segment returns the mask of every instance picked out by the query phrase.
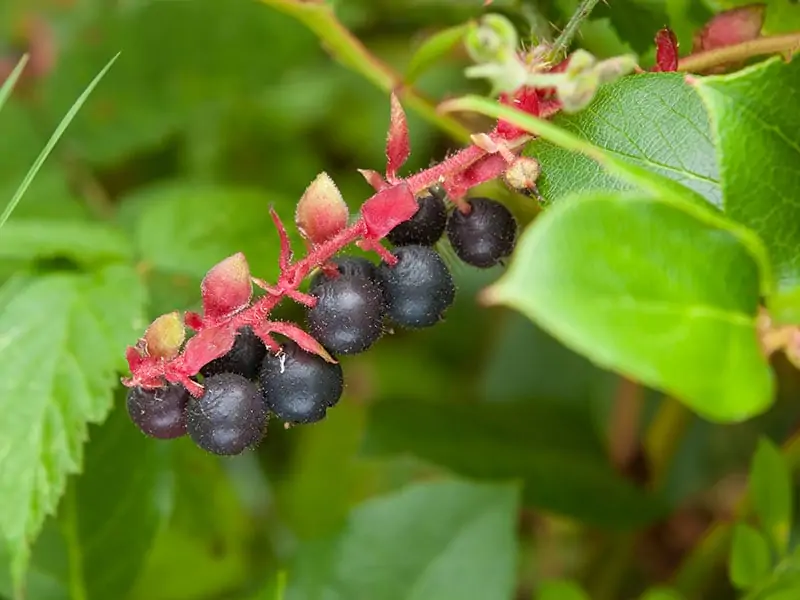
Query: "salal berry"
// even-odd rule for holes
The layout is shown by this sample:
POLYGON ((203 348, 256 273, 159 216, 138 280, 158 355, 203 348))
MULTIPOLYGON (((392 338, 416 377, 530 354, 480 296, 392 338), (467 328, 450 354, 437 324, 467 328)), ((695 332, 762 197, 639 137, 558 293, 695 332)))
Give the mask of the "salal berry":
POLYGON ((433 245, 439 240, 444 232, 447 220, 446 206, 442 198, 433 194, 429 194, 417 199, 419 208, 412 218, 398 225, 387 234, 387 238, 394 246, 409 245, 433 245))
POLYGON ((205 378, 216 374, 225 373, 235 373, 252 380, 256 378, 262 361, 266 353, 266 348, 262 341, 255 334, 250 326, 245 326, 239 329, 232 348, 227 354, 208 363, 200 371, 205 378))
POLYGON ((455 288, 450 271, 438 253, 428 246, 412 245, 395 248, 393 253, 399 260, 393 267, 383 262, 380 267, 387 299, 387 315, 395 324, 409 328, 420 328, 432 326, 441 320, 446 309, 453 303, 455 296, 455 288))
POLYGON ((236 455, 259 442, 263 436, 267 425, 268 413, 256 385, 241 375, 233 373, 219 373, 211 376, 204 380, 205 391, 200 398, 190 400, 187 409, 187 428, 190 437, 199 447, 211 453, 222 455, 236 455))
POLYGON ((185 435, 187 431, 185 409, 189 400, 189 395, 185 388, 178 384, 167 384, 165 387, 151 390, 137 387, 131 388, 128 392, 126 402, 128 414, 133 423, 143 432, 150 437, 161 439, 173 439, 185 435))
POLYGON ((510 211, 503 204, 488 198, 473 198, 468 201, 471 209, 467 215, 459 210, 452 211, 447 224, 447 235, 457 256, 466 263, 481 268, 492 267, 511 254, 515 245, 517 230, 517 223, 510 211))
POLYGON ((343 257, 337 260, 337 271, 333 276, 322 272, 315 277, 309 288, 309 293, 318 300, 316 305, 307 311, 307 322, 309 333, 314 337, 331 353, 345 355, 363 352, 382 336, 385 304, 383 287, 375 266, 367 260, 359 257, 343 257))
POLYGON ((327 362, 316 354, 308 353, 292 342, 287 342, 278 354, 268 353, 263 362, 259 378, 260 389, 267 406, 272 413, 285 422, 295 424, 317 422, 325 417, 327 409, 337 404, 343 392, 343 374, 340 364, 327 362))

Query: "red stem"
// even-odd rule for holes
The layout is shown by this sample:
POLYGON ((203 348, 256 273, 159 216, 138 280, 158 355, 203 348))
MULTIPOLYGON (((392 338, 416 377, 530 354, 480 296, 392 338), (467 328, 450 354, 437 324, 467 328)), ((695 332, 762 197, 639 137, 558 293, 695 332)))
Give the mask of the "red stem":
MULTIPOLYGON (((266 295, 222 324, 237 329, 248 324, 256 329, 269 318, 271 311, 286 297, 296 297, 301 283, 314 268, 322 266, 344 247, 363 240, 365 248, 377 251, 385 261, 394 257, 380 245, 380 240, 365 237, 369 231, 362 217, 330 239, 312 248, 306 256, 297 262, 291 263, 289 259, 288 242, 279 219, 273 211, 272 215, 281 234, 281 272, 277 285, 269 289, 266 295)), ((477 145, 470 145, 440 163, 407 178, 398 180, 394 185, 407 184, 415 196, 437 184, 450 180, 463 182, 452 190, 456 194, 494 178, 503 170, 505 164, 499 164, 490 169, 480 169, 482 159, 496 154, 509 155, 517 145, 502 138, 493 131, 489 136, 505 151, 493 153, 477 145)), ((180 355, 170 361, 145 360, 135 370, 132 377, 126 381, 126 385, 140 385, 144 387, 158 387, 165 377, 168 381, 180 382, 195 395, 202 393, 202 387, 190 379, 194 374, 180 355)), ((451 197, 452 202, 459 208, 461 197, 451 197)))

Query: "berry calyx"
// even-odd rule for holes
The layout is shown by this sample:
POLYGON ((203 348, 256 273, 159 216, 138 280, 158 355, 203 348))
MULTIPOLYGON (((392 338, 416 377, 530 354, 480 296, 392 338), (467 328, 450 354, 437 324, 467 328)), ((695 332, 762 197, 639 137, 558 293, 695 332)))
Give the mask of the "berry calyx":
POLYGON ((391 266, 384 262, 380 267, 387 299, 387 316, 397 325, 409 328, 422 328, 432 326, 441 320, 447 308, 453 303, 455 296, 455 288, 450 271, 438 253, 428 246, 410 245, 395 248, 393 254, 398 260, 396 264, 391 266))
POLYGON ((413 245, 433 245, 439 240, 444 232, 447 220, 446 205, 439 195, 429 194, 417 199, 419 209, 410 219, 398 225, 387 234, 387 238, 394 246, 413 245))
POLYGON ((244 326, 238 330, 233 346, 227 354, 210 362, 200 369, 200 373, 206 378, 216 374, 225 373, 235 373, 253 381, 257 377, 260 366, 267 351, 265 345, 255 334, 250 326, 244 326))
POLYGON ((172 439, 182 437, 187 431, 185 409, 189 400, 189 394, 183 386, 176 384, 169 384, 162 388, 152 389, 145 389, 138 387, 131 388, 127 394, 126 405, 129 416, 133 423, 145 434, 156 439, 172 439))
POLYGON ((267 410, 255 384, 241 375, 233 373, 221 373, 208 377, 204 382, 205 392, 201 397, 190 401, 186 413, 188 434, 198 447, 208 452, 219 455, 236 455, 259 442, 264 434, 268 418, 267 410))
POLYGON ((332 276, 322 272, 315 277, 310 286, 310 295, 317 300, 316 305, 307 311, 308 332, 319 341, 330 353, 346 355, 363 352, 379 339, 383 332, 383 320, 385 313, 385 301, 383 287, 375 266, 366 259, 354 257, 342 257, 336 261, 337 269, 332 276))
POLYGON ((488 198, 473 198, 467 201, 471 210, 466 214, 456 209, 449 217, 446 229, 448 238, 457 256, 466 263, 479 268, 488 268, 497 264, 504 258, 510 256, 515 246, 517 230, 517 223, 510 211, 503 204, 488 198))
POLYGON ((320 421, 325 417, 327 409, 337 404, 343 392, 343 375, 341 365, 337 363, 329 363, 317 355, 306 352, 293 342, 287 342, 278 354, 268 353, 263 362, 259 378, 260 390, 267 407, 282 421, 293 424, 310 423, 320 421))

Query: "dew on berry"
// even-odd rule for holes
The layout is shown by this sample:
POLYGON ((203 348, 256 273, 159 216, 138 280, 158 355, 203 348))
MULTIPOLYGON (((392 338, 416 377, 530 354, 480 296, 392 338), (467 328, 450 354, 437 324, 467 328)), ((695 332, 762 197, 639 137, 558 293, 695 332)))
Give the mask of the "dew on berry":
POLYGON ((142 432, 151 437, 159 439, 173 439, 185 435, 187 431, 185 409, 189 400, 189 395, 185 388, 178 384, 168 384, 164 387, 155 389, 145 389, 138 387, 131 388, 127 393, 126 405, 129 416, 132 421, 142 432))
POLYGON ((190 400, 187 409, 187 427, 189 435, 196 445, 211 453, 219 455, 236 455, 258 443, 263 437, 267 425, 268 413, 255 383, 236 373, 220 373, 211 376, 204 380, 205 391, 200 398, 190 400))
POLYGON ((387 314, 390 320, 400 326, 411 328, 422 328, 431 326, 439 322, 447 308, 453 303, 455 296, 455 288, 451 273, 438 253, 429 246, 412 245, 395 248, 393 253, 399 260, 393 267, 383 262, 380 267, 387 298, 387 314))
POLYGON ((227 354, 208 363, 199 371, 206 378, 216 374, 225 373, 235 373, 252 380, 256 378, 262 361, 266 353, 266 348, 260 338, 255 334, 250 326, 244 326, 238 330, 233 346, 227 354))
POLYGON ((417 199, 419 209, 409 220, 399 224, 387 234, 387 238, 394 246, 413 245, 433 245, 439 240, 444 232, 447 220, 446 206, 442 198, 433 194, 429 194, 417 199))
POLYGON ((457 256, 466 263, 479 268, 488 268, 497 264, 504 258, 510 256, 515 246, 517 230, 517 223, 510 211, 502 204, 490 198, 473 198, 468 201, 471 209, 467 215, 459 210, 452 211, 447 224, 447 236, 457 256))
POLYGON ((363 352, 379 339, 383 332, 382 324, 385 313, 385 300, 383 286, 376 268, 371 262, 359 257, 343 257, 337 260, 338 275, 333 277, 322 272, 317 275, 310 285, 310 294, 317 299, 316 305, 307 311, 307 322, 309 333, 319 341, 330 353, 346 355, 363 352))
POLYGON ((327 362, 318 355, 306 352, 293 342, 288 341, 278 354, 268 353, 263 362, 259 378, 260 389, 267 407, 281 420, 291 424, 310 423, 320 421, 325 417, 327 409, 336 405, 340 399, 343 391, 343 375, 341 365, 327 362))

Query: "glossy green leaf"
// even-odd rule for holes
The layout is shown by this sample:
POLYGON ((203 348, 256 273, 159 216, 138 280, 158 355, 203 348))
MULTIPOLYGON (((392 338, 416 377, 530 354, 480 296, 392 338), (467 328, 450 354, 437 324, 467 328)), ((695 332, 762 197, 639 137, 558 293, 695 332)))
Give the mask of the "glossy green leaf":
POLYGON ((429 37, 419 46, 410 59, 406 72, 406 83, 412 84, 429 68, 450 52, 461 41, 467 30, 468 25, 457 25, 437 32, 429 37))
MULTIPOLYGON (((126 202, 143 203, 136 224, 136 239, 140 255, 153 266, 165 272, 201 277, 219 261, 239 251, 245 252, 252 274, 267 278, 278 276, 279 237, 269 214, 269 207, 273 204, 285 222, 292 223, 294 205, 285 198, 251 189, 171 183, 144 190, 128 198, 126 202)), ((297 241, 297 235, 293 234, 296 252, 303 248, 297 241)))
MULTIPOLYGON (((577 114, 556 116, 553 123, 598 147, 615 158, 630 164, 645 168, 678 182, 697 192, 713 205, 721 206, 722 200, 716 156, 705 110, 695 91, 685 83, 682 75, 661 73, 631 76, 601 87, 591 105, 577 114)), ((628 189, 631 184, 610 173, 589 157, 576 154, 539 137, 527 145, 524 154, 535 157, 541 162, 542 172, 539 181, 540 192, 548 202, 557 202, 574 192, 592 189, 628 189)))
POLYGON ((130 421, 124 403, 125 391, 121 390, 117 395, 116 405, 104 425, 90 427, 83 474, 71 482, 59 510, 59 517, 72 570, 70 574, 70 588, 82 591, 82 596, 88 600, 101 600, 126 597, 137 578, 157 534, 172 506, 171 478, 168 445, 145 437, 130 421))
POLYGON ((511 597, 515 584, 516 550, 517 490, 510 485, 483 485, 446 480, 411 485, 393 494, 369 500, 354 509, 342 534, 316 561, 318 581, 315 585, 309 578, 315 574, 304 570, 305 578, 301 579, 290 572, 286 600, 370 600, 376 598, 383 600, 481 600, 511 597))
POLYGON ((31 280, 24 287, 17 286, 10 297, 5 295, 0 314, 0 329, 3 333, 3 342, 0 346, 0 372, 2 383, 0 398, 0 506, 0 530, 13 555, 13 571, 16 581, 21 581, 29 555, 29 548, 47 515, 54 511, 64 489, 68 475, 81 471, 84 441, 87 435, 87 424, 103 421, 110 407, 112 391, 119 383, 119 375, 126 367, 122 348, 139 334, 142 326, 143 290, 136 272, 130 267, 114 266, 86 275, 58 274, 31 280))
POLYGON ((507 273, 486 293, 487 300, 516 308, 568 346, 582 353, 599 365, 623 373, 647 385, 673 394, 701 415, 714 421, 739 421, 764 411, 773 401, 773 376, 757 342, 755 320, 759 297, 759 268, 749 249, 716 218, 709 219, 707 213, 692 206, 633 194, 605 192, 575 197, 546 211, 522 236, 507 273))
MULTIPOLYGON (((751 228, 760 235, 769 251, 779 292, 791 294, 800 284, 800 209, 795 198, 800 185, 800 112, 800 58, 787 64, 777 58, 729 75, 697 79, 695 86, 707 107, 718 146, 725 211, 729 216, 751 228)), ((776 319, 800 319, 800 302, 782 304, 776 319)))
POLYGON ((42 258, 65 258, 86 264, 131 260, 133 256, 133 247, 130 241, 121 231, 106 225, 84 221, 26 220, 15 219, 6 224, 0 235, 0 258, 5 259, 31 260, 42 258))
POLYGON ((750 474, 750 488, 754 509, 763 527, 767 531, 779 553, 784 554, 787 550, 792 523, 793 497, 792 480, 788 465, 780 451, 768 438, 761 438, 753 458, 750 474))
POLYGON ((606 452, 594 428, 588 408, 540 399, 535 401, 470 404, 419 401, 403 398, 378 403, 371 409, 364 448, 368 455, 390 456, 408 453, 466 476, 489 480, 517 480, 523 483, 523 500, 525 504, 609 528, 629 529, 652 521, 667 511, 665 504, 656 497, 639 489, 616 472, 605 458, 606 452))
POLYGON ((546 581, 541 584, 536 600, 591 600, 587 594, 578 583, 564 580, 556 580, 552 581, 546 581))
POLYGON ((744 523, 739 523, 734 529, 729 568, 730 579, 735 586, 741 589, 748 589, 757 585, 770 574, 772 562, 768 543, 766 539, 758 530, 744 523))

